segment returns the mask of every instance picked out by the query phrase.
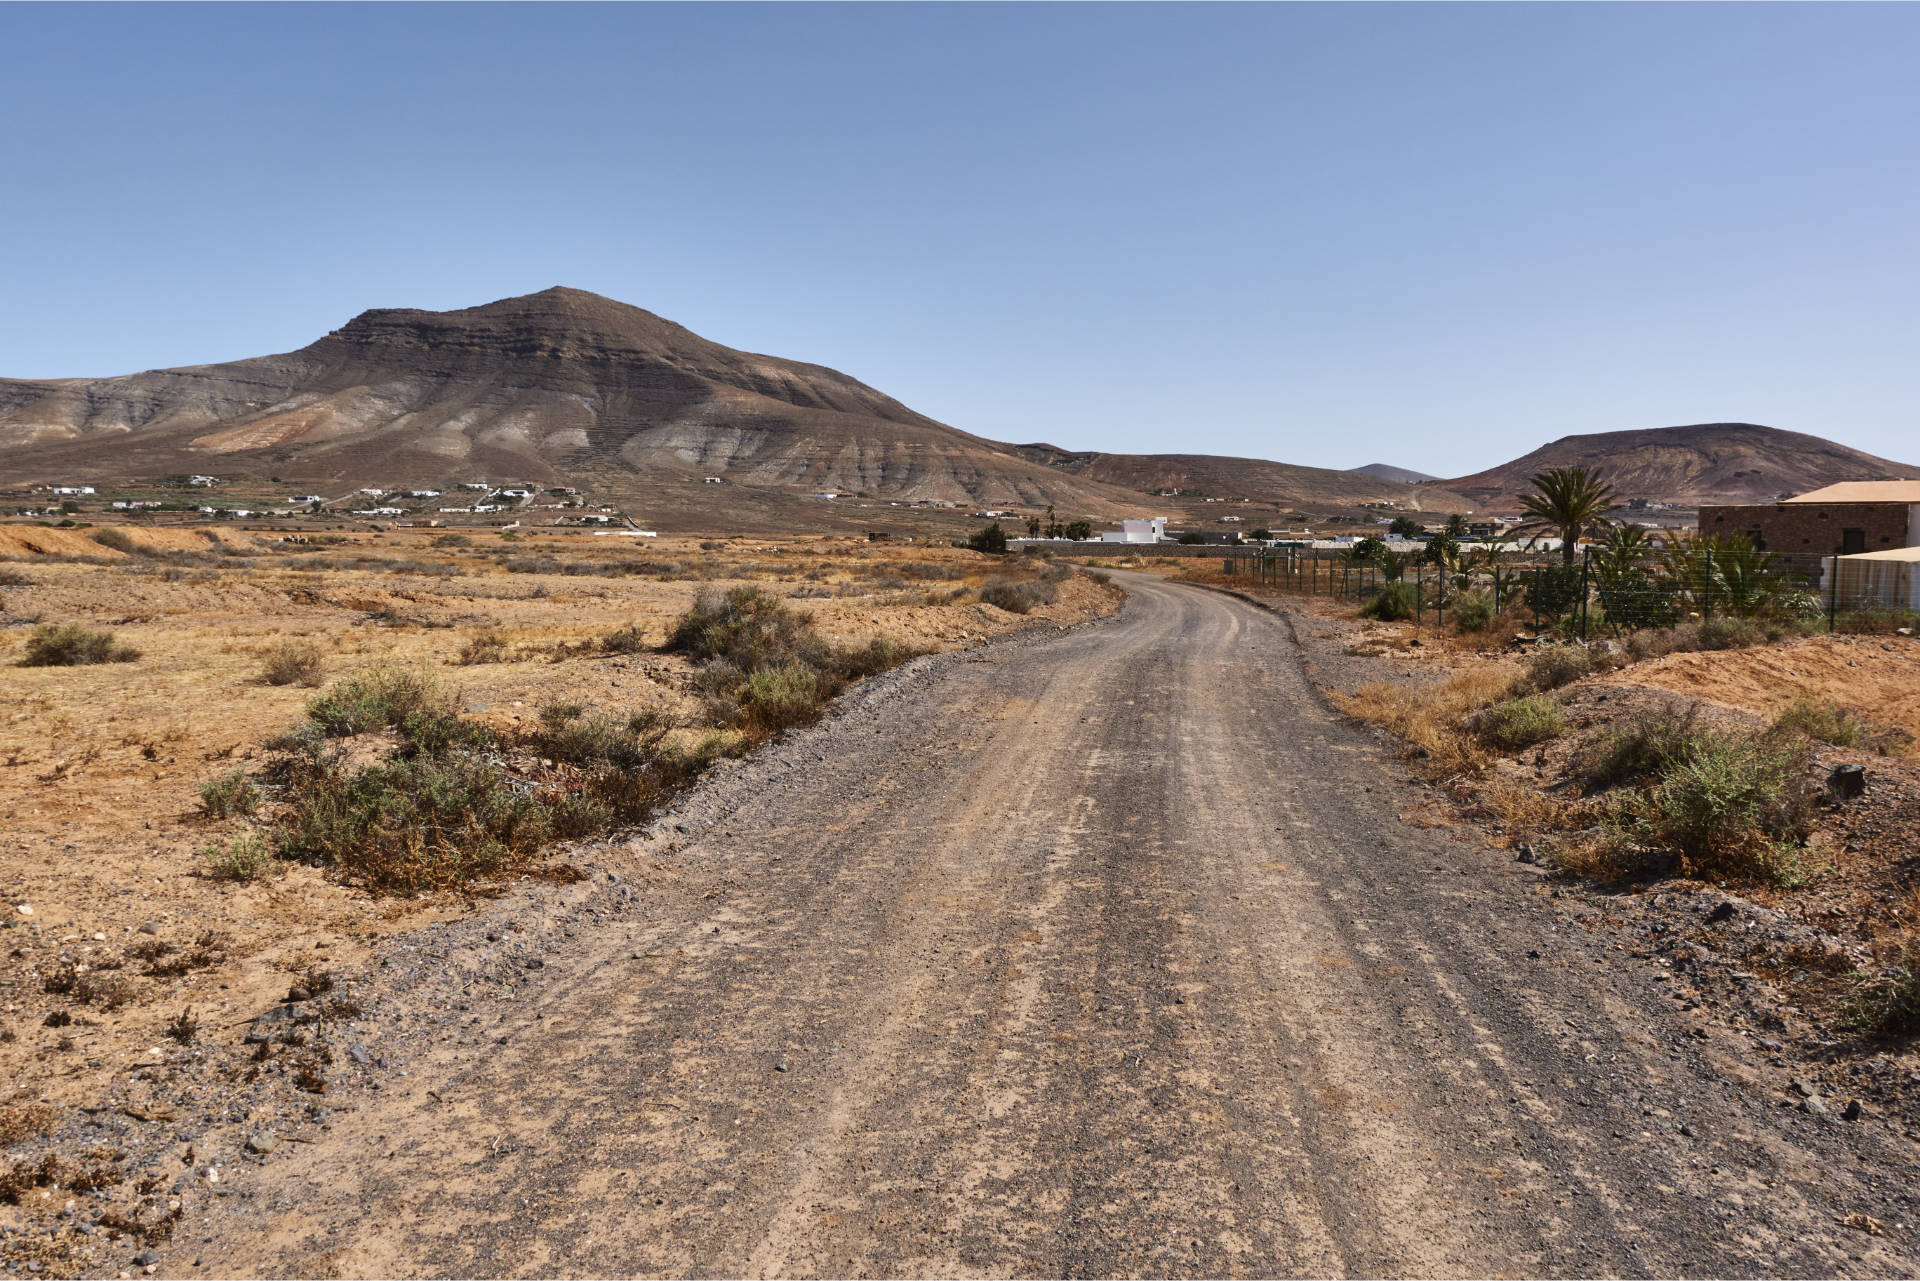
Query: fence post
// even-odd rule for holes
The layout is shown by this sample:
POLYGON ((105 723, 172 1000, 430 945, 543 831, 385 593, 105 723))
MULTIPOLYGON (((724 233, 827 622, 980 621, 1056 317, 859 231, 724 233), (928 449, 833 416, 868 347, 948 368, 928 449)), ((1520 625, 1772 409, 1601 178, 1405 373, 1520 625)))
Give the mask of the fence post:
POLYGON ((1711 595, 1713 571, 1713 565, 1711 547, 1704 554, 1703 609, 1703 622, 1711 619, 1711 595))
POLYGON ((1841 557, 1838 550, 1828 561, 1830 566, 1829 635, 1835 631, 1837 623, 1837 602, 1841 568, 1840 563, 1841 557))
POLYGON ((1588 615, 1589 575, 1591 556, 1591 545, 1583 550, 1581 573, 1580 622, 1580 638, 1584 643, 1588 638, 1588 615))

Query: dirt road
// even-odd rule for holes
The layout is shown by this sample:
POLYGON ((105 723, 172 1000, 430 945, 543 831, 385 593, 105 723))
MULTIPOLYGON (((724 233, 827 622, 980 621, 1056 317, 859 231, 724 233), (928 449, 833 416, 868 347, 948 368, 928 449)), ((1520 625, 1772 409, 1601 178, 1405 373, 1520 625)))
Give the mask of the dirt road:
POLYGON ((563 928, 482 922, 438 936, 409 970, 414 1006, 390 1011, 379 1088, 311 1145, 284 1145, 169 1249, 168 1271, 391 1275, 1910 1274, 1912 1145, 1880 1122, 1796 1111, 1745 1042, 1666 996, 1665 974, 1562 918, 1551 884, 1509 855, 1402 818, 1415 794, 1385 748, 1319 702, 1285 621, 1224 596, 1136 577, 1118 620, 920 664, 854 696, 842 714, 702 789, 673 843, 643 848, 563 928), (436 1028, 424 1049, 401 1052, 408 1018, 436 1028), (541 943, 539 969, 510 961, 523 942, 541 943), (1873 1215, 1888 1236, 1843 1225, 1847 1215, 1873 1215))

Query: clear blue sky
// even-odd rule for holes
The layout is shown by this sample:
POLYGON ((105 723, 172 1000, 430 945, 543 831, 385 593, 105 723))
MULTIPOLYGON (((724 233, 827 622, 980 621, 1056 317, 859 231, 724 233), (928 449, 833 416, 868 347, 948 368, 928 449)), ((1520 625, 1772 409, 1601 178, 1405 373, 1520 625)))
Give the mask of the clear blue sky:
POLYGON ((1759 420, 1920 463, 1920 9, 1913 6, 640 6, 0 6, 0 375, 106 374, 291 350, 371 306, 460 307, 564 283, 645 306, 725 344, 834 365, 953 425, 993 438, 1115 450, 1248 454, 1335 467, 1377 460, 1459 475, 1568 433, 1715 420, 1759 420))

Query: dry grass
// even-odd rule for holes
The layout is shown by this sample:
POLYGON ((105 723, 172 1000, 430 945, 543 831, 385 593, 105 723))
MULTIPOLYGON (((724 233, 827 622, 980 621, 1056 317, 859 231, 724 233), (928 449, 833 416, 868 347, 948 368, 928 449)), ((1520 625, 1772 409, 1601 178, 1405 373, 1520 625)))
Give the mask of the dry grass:
POLYGON ((1429 773, 1443 775, 1480 773, 1490 759, 1486 750, 1464 724, 1467 717, 1506 695, 1513 679, 1511 670, 1501 664, 1468 668, 1436 683, 1423 686, 1410 686, 1384 681, 1366 682, 1349 695, 1334 693, 1335 703, 1345 715, 1385 728, 1407 742, 1416 758, 1423 760, 1429 773))
MULTIPOLYGON (((140 662, 22 668, 28 628, 0 636, 0 807, 10 820, 0 863, 10 901, 35 905, 34 930, 15 930, 17 995, 28 1006, 17 1037, 0 1037, 0 1073, 62 1107, 91 1101, 109 1087, 114 1065, 165 1041, 168 1022, 197 997, 188 979, 238 1006, 267 1007, 285 994, 282 962, 361 964, 386 934, 460 907, 452 896, 376 900, 329 869, 276 857, 275 838, 290 797, 265 745, 304 720, 311 676, 323 677, 335 728, 359 733, 323 741, 345 753, 346 777, 424 742, 440 727, 473 725, 512 749, 519 781, 551 801, 549 835, 570 839, 648 811, 713 760, 747 751, 759 731, 796 713, 775 681, 750 694, 754 724, 712 729, 698 661, 658 648, 704 588, 761 587, 805 615, 833 651, 864 655, 876 639, 913 650, 957 647, 1043 620, 1071 623, 1113 608, 1119 594, 1076 574, 1054 584, 1056 599, 1022 619, 971 598, 989 576, 1039 582, 1047 567, 930 545, 841 538, 660 540, 643 554, 623 541, 527 530, 511 542, 469 531, 305 532, 292 544, 277 532, 126 527, 134 554, 80 532, 41 530, 7 544, 9 616, 57 620, 141 650, 140 662), (673 724, 646 770, 557 761, 547 769, 527 746, 549 704, 579 706, 586 721, 659 717, 673 724), (364 678, 382 669, 434 675, 438 688, 408 707, 364 678), (228 937, 218 949, 137 934, 146 921, 190 921, 228 937), (273 684, 268 662, 283 651, 318 659, 291 663, 289 684, 273 684), (507 556, 551 558, 555 572, 509 572, 507 556), (39 991, 65 951, 88 970, 54 975, 63 992, 39 991), (38 1030, 50 1012, 70 1021, 56 1032, 38 1030), (63 1032, 85 1056, 56 1048, 63 1032), (796 601, 803 586, 831 594, 796 601), (127 978, 106 968, 124 957, 127 978), (437 712, 408 727, 408 713, 437 712)), ((396 853, 394 881, 435 884, 452 864, 426 849, 396 853)), ((200 1042, 211 1043, 216 1014, 205 1007, 200 1042)))

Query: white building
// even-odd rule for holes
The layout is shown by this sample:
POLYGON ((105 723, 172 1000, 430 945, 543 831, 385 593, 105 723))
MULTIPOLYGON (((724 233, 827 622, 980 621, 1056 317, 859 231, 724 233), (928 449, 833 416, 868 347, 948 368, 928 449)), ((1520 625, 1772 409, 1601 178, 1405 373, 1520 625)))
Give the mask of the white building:
POLYGON ((1166 541, 1165 529, 1168 518, 1156 517, 1144 519, 1123 519, 1120 531, 1102 531, 1100 541, 1110 543, 1148 544, 1166 541))

